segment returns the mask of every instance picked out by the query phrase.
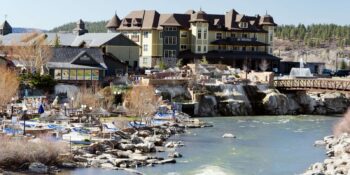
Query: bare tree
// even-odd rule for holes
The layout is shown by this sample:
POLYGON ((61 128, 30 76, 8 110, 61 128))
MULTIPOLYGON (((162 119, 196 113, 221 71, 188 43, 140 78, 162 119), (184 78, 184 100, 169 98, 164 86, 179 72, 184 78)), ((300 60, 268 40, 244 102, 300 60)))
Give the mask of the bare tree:
POLYGON ((129 112, 130 113, 137 116, 142 118, 144 117, 148 117, 152 116, 154 112, 156 112, 159 103, 159 99, 156 95, 155 92, 155 88, 152 86, 145 86, 139 85, 141 86, 134 86, 130 92, 126 94, 125 105, 129 112))
POLYGON ((259 65, 260 70, 264 72, 267 70, 268 70, 269 66, 269 64, 267 60, 265 59, 263 59, 259 65))
POLYGON ((74 106, 77 107, 82 106, 80 105, 85 105, 89 107, 99 107, 99 99, 98 95, 94 93, 97 88, 96 87, 92 88, 88 88, 87 86, 82 86, 76 96, 74 102, 74 106))
POLYGON ((21 39, 21 43, 19 44, 14 44, 10 48, 6 48, 6 50, 10 57, 23 63, 26 69, 32 73, 37 72, 41 72, 42 74, 43 68, 43 67, 49 60, 52 55, 52 51, 50 46, 49 45, 46 41, 46 36, 45 34, 35 33, 29 33, 31 34, 24 35, 21 39))
POLYGON ((0 66, 0 107, 2 107, 9 103, 11 100, 16 94, 19 86, 19 82, 16 74, 15 71, 3 66, 0 66))

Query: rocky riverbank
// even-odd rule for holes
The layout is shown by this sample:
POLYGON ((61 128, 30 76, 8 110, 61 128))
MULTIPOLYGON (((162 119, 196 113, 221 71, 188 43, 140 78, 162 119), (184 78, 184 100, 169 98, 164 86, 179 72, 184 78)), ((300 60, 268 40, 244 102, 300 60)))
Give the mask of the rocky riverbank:
POLYGON ((327 152, 326 151, 327 158, 323 162, 319 162, 312 165, 304 174, 305 175, 316 175, 314 174, 321 175, 346 175, 350 173, 350 135, 346 133, 338 137, 330 136, 325 137, 323 140, 316 141, 315 144, 317 146, 324 146, 327 152))
POLYGON ((195 119, 191 122, 179 123, 172 123, 160 126, 152 127, 145 127, 137 129, 129 129, 117 132, 114 136, 115 139, 91 144, 91 145, 84 147, 74 147, 72 160, 77 167, 90 168, 88 167, 103 168, 118 170, 135 171, 128 168, 135 168, 143 166, 153 166, 161 164, 176 163, 176 158, 180 158, 183 156, 175 150, 176 148, 184 146, 184 143, 180 141, 176 142, 171 141, 167 141, 172 135, 185 133, 187 128, 194 128, 211 127, 212 125, 207 124, 195 119), (157 156, 156 152, 168 152, 168 157, 161 157, 157 156))
MULTIPOLYGON (((346 111, 348 106, 350 106, 349 94, 339 92, 323 91, 315 92, 301 91, 281 92, 266 85, 245 85, 239 84, 237 85, 227 84, 216 85, 197 87, 197 93, 192 94, 194 102, 193 113, 194 115, 202 117, 217 116, 238 116, 261 115, 297 115, 301 114, 308 115, 319 115, 342 114, 346 111)), ((171 96, 178 99, 189 99, 189 93, 186 89, 179 87, 175 88, 166 87, 162 87, 161 90, 167 93, 173 92, 171 96)))
POLYGON ((192 119, 188 121, 179 123, 172 122, 160 126, 136 128, 130 128, 119 131, 112 135, 110 135, 113 139, 104 140, 99 142, 96 142, 86 146, 78 145, 72 145, 70 153, 59 155, 59 160, 54 164, 46 165, 39 162, 27 163, 20 171, 25 173, 48 174, 59 172, 62 169, 87 168, 101 168, 115 170, 122 170, 137 174, 143 174, 136 171, 134 168, 145 166, 151 166, 176 163, 176 159, 181 158, 183 154, 177 152, 177 148, 182 147, 186 144, 181 141, 169 141, 168 139, 173 135, 186 133, 187 129, 195 128, 212 127, 212 125, 202 122, 197 119, 192 119), (167 156, 160 157, 158 153, 165 152, 167 156))

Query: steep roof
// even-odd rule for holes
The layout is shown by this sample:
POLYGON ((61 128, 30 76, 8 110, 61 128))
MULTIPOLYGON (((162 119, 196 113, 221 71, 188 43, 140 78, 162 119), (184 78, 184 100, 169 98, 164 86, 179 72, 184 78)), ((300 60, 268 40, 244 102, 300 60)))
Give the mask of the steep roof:
POLYGON ((11 25, 9 24, 7 20, 6 20, 0 25, 0 29, 4 29, 7 28, 12 29, 11 25))
POLYGON ((207 15, 204 11, 200 10, 201 11, 196 12, 193 14, 191 14, 191 20, 188 22, 207 22, 207 15))
POLYGON ((106 69, 107 67, 104 61, 103 56, 103 52, 98 48, 79 48, 63 47, 61 48, 53 48, 52 51, 52 56, 47 64, 47 67, 52 68, 86 68, 84 69, 91 68, 106 69), (93 62, 95 62, 99 64, 95 66, 91 65, 78 64, 74 61, 83 56, 86 56, 93 59, 93 62))
POLYGON ((122 21, 122 25, 120 25, 119 29, 156 29, 158 25, 159 21, 160 15, 157 11, 153 10, 141 10, 139 11, 133 11, 128 14, 122 21))
MULTIPOLYGON (((76 35, 72 33, 12 33, 4 36, 0 36, 0 42, 5 46, 11 46, 15 45, 20 46, 30 45, 33 42, 41 37, 45 38, 47 44, 54 47, 55 43, 56 37, 58 37, 60 46, 73 47, 78 47, 83 44, 87 47, 100 47, 107 43, 115 38, 125 36, 119 33, 88 33, 81 35, 76 35)), ((129 45, 137 46, 137 44, 128 39, 125 39, 130 41, 129 45)))
POLYGON ((260 25, 274 26, 278 26, 277 25, 274 21, 273 17, 269 15, 266 15, 260 18, 259 26, 260 25))
POLYGON ((108 23, 107 22, 106 28, 118 28, 120 26, 121 22, 120 18, 116 15, 114 15, 108 23))
POLYGON ((77 36, 71 44, 70 46, 74 47, 78 47, 82 45, 83 44, 85 44, 86 47, 101 47, 101 46, 114 38, 120 34, 118 33, 86 33, 86 34, 78 36, 77 36))
POLYGON ((165 26, 176 26, 185 29, 190 29, 190 22, 208 22, 210 30, 222 30, 245 31, 260 32, 264 32, 262 25, 276 25, 274 22, 272 17, 249 16, 242 14, 240 14, 233 9, 223 15, 219 14, 208 14, 201 10, 197 12, 190 10, 182 14, 160 14, 156 11, 152 10, 145 10, 133 11, 128 14, 122 21, 122 23, 118 29, 119 30, 133 30, 152 29, 156 29, 161 30, 165 26), (245 22, 249 23, 248 28, 240 28, 239 25, 240 22, 245 22), (137 21, 142 21, 142 25, 136 24, 134 23, 135 19, 137 21))
POLYGON ((161 25, 162 26, 181 26, 181 25, 177 20, 174 15, 170 15, 161 25))

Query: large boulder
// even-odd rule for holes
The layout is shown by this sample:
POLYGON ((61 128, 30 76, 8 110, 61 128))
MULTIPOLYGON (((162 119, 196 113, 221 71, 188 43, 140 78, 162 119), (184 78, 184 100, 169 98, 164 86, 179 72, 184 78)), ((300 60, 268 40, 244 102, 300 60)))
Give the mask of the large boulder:
POLYGON ((218 105, 216 97, 211 95, 206 95, 201 97, 198 106, 198 115, 201 116, 205 117, 212 116, 218 116, 218 105))
POLYGON ((249 115, 250 111, 251 111, 250 106, 247 105, 244 101, 240 100, 235 100, 231 99, 231 100, 220 101, 218 106, 218 112, 223 116, 244 116, 249 115))
POLYGON ((327 113, 344 113, 347 109, 350 103, 349 104, 349 99, 343 94, 338 92, 334 92, 332 93, 326 93, 321 96, 322 101, 324 101, 324 104, 327 110, 327 113))
POLYGON ((283 115, 288 114, 289 109, 289 105, 287 96, 284 94, 279 93, 279 92, 274 91, 269 93, 268 93, 264 99, 263 100, 263 104, 265 108, 265 110, 268 114, 277 115, 283 115))

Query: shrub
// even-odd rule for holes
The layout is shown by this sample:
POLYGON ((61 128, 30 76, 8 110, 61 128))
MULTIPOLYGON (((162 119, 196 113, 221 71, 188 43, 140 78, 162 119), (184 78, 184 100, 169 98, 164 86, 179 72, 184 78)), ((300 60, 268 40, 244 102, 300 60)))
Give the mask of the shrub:
POLYGON ((38 73, 30 74, 30 73, 28 74, 24 74, 20 76, 20 79, 23 84, 28 85, 32 88, 39 89, 46 91, 49 91, 53 89, 56 84, 56 81, 49 75, 41 75, 38 73))
POLYGON ((350 109, 349 109, 342 119, 338 122, 335 125, 333 129, 333 133, 335 136, 339 136, 344 133, 349 133, 350 135, 350 109))
POLYGON ((56 141, 52 141, 46 138, 37 139, 33 140, 27 140, 22 138, 0 137, 0 167, 13 168, 11 169, 17 168, 27 163, 40 162, 44 164, 52 164, 57 162, 58 156, 68 152, 68 144, 63 142, 56 141))

